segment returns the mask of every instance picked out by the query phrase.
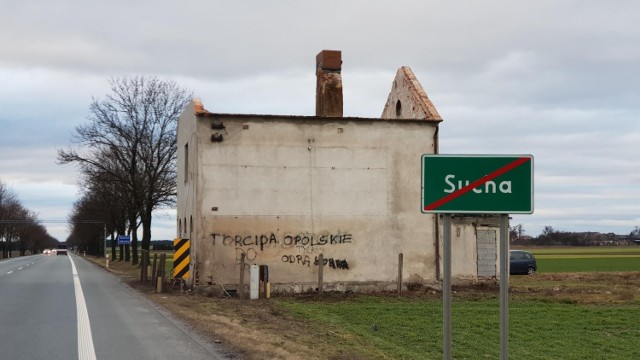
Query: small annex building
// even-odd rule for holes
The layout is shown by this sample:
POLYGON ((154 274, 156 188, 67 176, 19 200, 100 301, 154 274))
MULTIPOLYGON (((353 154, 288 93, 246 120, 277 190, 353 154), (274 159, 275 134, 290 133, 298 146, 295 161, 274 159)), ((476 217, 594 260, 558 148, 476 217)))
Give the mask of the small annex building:
MULTIPOLYGON (((434 284, 440 280, 441 222, 436 215, 422 214, 420 208, 421 186, 421 155, 438 153, 440 115, 409 67, 402 67, 398 70, 380 118, 343 117, 342 74, 341 51, 324 50, 316 56, 316 116, 225 114, 208 111, 199 99, 194 99, 181 115, 178 125, 178 165, 177 237, 191 239, 191 284, 196 285, 221 284, 227 289, 238 289, 241 258, 244 258, 246 273, 250 264, 267 265, 272 292, 298 292, 315 291, 318 283, 318 258, 322 253, 324 289, 340 291, 370 291, 395 289, 398 277, 399 253, 403 254, 402 280, 406 284, 434 284)), ((497 217, 455 217, 452 226, 453 278, 471 280, 497 277, 497 242, 499 229, 497 217)))

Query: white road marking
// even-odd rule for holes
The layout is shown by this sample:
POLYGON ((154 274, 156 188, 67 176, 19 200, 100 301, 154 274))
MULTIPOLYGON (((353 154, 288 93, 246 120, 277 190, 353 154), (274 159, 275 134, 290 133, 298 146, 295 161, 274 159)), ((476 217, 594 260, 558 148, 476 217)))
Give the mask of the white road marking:
POLYGON ((14 272, 12 271, 10 271, 5 274, 10 274, 14 272))
POLYGON ((22 270, 23 268, 24 267, 20 267, 19 269, 18 267, 18 270, 22 270))
POLYGON ((76 268, 71 256, 68 256, 70 261, 71 260, 77 310, 78 346, 78 360, 96 360, 96 356, 92 336, 90 323, 85 300, 76 268))

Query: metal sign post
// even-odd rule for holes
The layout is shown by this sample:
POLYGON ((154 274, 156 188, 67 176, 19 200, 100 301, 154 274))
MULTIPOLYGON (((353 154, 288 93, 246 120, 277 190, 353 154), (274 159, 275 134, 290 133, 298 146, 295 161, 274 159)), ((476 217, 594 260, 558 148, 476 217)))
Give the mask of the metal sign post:
POLYGON ((509 240, 508 231, 509 216, 504 214, 500 216, 500 297, 500 360, 508 360, 508 326, 509 324, 508 309, 509 272, 509 240))
POLYGON ((448 360, 452 360, 452 307, 451 270, 451 214, 444 214, 443 228, 443 313, 443 359, 448 360))

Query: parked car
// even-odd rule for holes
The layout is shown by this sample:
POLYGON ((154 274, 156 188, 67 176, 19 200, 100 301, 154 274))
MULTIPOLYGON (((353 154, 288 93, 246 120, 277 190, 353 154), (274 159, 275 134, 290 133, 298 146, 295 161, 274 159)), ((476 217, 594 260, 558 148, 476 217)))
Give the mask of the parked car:
POLYGON ((534 275, 537 270, 537 265, 535 257, 530 252, 522 250, 510 250, 510 274, 523 274, 534 275))

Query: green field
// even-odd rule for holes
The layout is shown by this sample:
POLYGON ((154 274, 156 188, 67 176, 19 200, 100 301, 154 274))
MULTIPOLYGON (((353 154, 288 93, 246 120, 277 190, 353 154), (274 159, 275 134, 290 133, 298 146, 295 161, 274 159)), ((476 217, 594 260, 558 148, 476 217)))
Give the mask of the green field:
MULTIPOLYGON (((174 252, 171 250, 152 250, 150 253, 150 261, 149 266, 152 267, 154 259, 154 254, 158 255, 157 260, 159 264, 161 254, 166 254, 165 269, 165 273, 169 276, 171 276, 173 269, 173 260, 174 262, 173 256, 174 252)), ((116 248, 116 262, 118 262, 119 254, 119 250, 120 249, 116 248)), ((143 251, 139 250, 138 254, 139 258, 139 261, 141 261, 142 252, 143 251)), ((111 257, 111 248, 107 248, 107 254, 111 257)), ((115 262, 111 259, 112 264, 115 262)))
POLYGON ((538 272, 543 273, 570 272, 617 272, 640 271, 640 257, 605 257, 583 258, 538 258, 536 255, 538 268, 538 272))
POLYGON ((630 247, 578 247, 568 248, 564 247, 558 248, 549 247, 541 248, 532 248, 527 250, 532 252, 536 258, 538 266, 538 272, 543 273, 570 272, 617 272, 640 271, 640 246, 634 246, 630 247))
MULTIPOLYGON (((337 302, 306 302, 277 300, 295 316, 321 327, 325 335, 322 340, 336 348, 357 349, 365 358, 378 359, 442 359, 442 301, 438 299, 406 299, 371 297, 364 297, 337 302)), ((510 324, 509 353, 511 359, 627 359, 640 358, 640 348, 636 343, 640 336, 640 323, 634 315, 640 313, 640 303, 617 305, 608 304, 588 305, 557 303, 539 300, 512 300, 510 306, 510 324)), ((457 359, 499 359, 499 301, 495 298, 478 299, 456 300, 453 304, 453 356, 457 359)))
MULTIPOLYGON (((509 352, 510 359, 640 359, 640 347, 636 345, 640 335, 640 322, 636 315, 640 313, 640 247, 530 248, 538 262, 539 275, 511 277, 509 352)), ((332 346, 347 359, 353 353, 368 359, 442 359, 442 301, 438 294, 431 298, 359 297, 334 301, 305 301, 281 299, 276 300, 295 317, 319 327, 325 336, 320 340, 324 346, 332 346)), ((497 290, 461 290, 453 302, 453 356, 457 359, 499 359, 500 340, 499 327, 499 305, 497 290)))
POLYGON ((623 247, 617 246, 613 247, 595 246, 590 247, 537 247, 526 249, 537 255, 549 255, 568 256, 607 255, 615 256, 616 255, 631 255, 640 256, 640 246, 627 246, 623 247))

